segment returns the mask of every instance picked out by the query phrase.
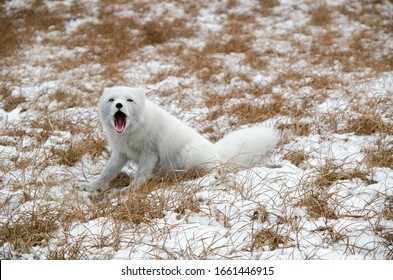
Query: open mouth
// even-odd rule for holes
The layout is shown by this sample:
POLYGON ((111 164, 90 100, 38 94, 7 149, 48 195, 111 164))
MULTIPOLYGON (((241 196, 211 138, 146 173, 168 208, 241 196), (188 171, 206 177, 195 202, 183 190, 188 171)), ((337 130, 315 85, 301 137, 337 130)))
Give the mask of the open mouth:
POLYGON ((115 129, 117 133, 123 133, 125 129, 126 123, 126 121, 127 115, 120 111, 117 111, 114 115, 114 119, 115 129))

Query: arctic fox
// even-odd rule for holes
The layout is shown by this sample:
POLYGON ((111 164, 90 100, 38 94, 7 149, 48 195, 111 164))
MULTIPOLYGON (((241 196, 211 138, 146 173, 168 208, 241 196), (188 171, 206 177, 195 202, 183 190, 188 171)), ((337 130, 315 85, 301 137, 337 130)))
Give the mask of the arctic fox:
POLYGON ((94 180, 89 183, 79 186, 80 190, 93 191, 106 189, 109 181, 118 174, 127 162, 131 161, 137 165, 136 174, 129 187, 138 188, 151 178, 158 171, 186 171, 195 169, 216 172, 221 165, 232 169, 247 168, 261 162, 263 155, 277 144, 278 137, 274 129, 262 127, 256 127, 243 129, 230 133, 221 140, 214 144, 157 105, 145 98, 145 90, 141 88, 119 87, 105 88, 99 102, 99 114, 112 154, 108 163, 101 174, 94 180))

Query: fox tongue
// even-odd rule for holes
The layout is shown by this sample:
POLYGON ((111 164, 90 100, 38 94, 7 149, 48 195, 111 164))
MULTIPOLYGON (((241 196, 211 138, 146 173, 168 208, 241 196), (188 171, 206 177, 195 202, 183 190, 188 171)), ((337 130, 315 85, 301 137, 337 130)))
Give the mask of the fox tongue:
POLYGON ((125 128, 126 120, 126 115, 123 113, 119 111, 120 112, 116 112, 114 116, 114 121, 116 132, 120 133, 124 132, 125 128))

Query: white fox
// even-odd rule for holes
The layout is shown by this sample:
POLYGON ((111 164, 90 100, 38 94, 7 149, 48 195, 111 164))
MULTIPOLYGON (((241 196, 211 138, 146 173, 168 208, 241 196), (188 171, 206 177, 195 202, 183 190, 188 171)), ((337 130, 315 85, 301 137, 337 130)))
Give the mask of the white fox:
POLYGON ((229 134, 215 144, 206 139, 193 129, 155 104, 145 98, 145 90, 141 88, 119 87, 105 88, 99 102, 99 113, 107 139, 112 151, 111 158, 101 174, 92 182, 80 186, 80 190, 93 191, 106 189, 109 181, 119 173, 124 165, 130 160, 137 165, 136 175, 129 187, 138 188, 151 178, 158 171, 186 171, 195 169, 216 172, 221 165, 232 169, 248 168, 256 164, 260 163, 265 153, 276 146, 279 137, 274 129, 262 127, 257 127, 242 129, 229 134))

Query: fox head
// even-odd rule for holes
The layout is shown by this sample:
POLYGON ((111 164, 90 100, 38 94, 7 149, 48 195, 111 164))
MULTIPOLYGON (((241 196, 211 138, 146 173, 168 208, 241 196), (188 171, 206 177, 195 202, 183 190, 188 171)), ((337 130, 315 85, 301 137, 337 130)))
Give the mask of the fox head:
POLYGON ((113 129, 116 133, 121 134, 127 131, 131 131, 137 128, 142 121, 145 105, 145 94, 146 90, 142 88, 135 88, 120 86, 117 87, 105 88, 99 102, 99 110, 100 118, 106 129, 113 129))

